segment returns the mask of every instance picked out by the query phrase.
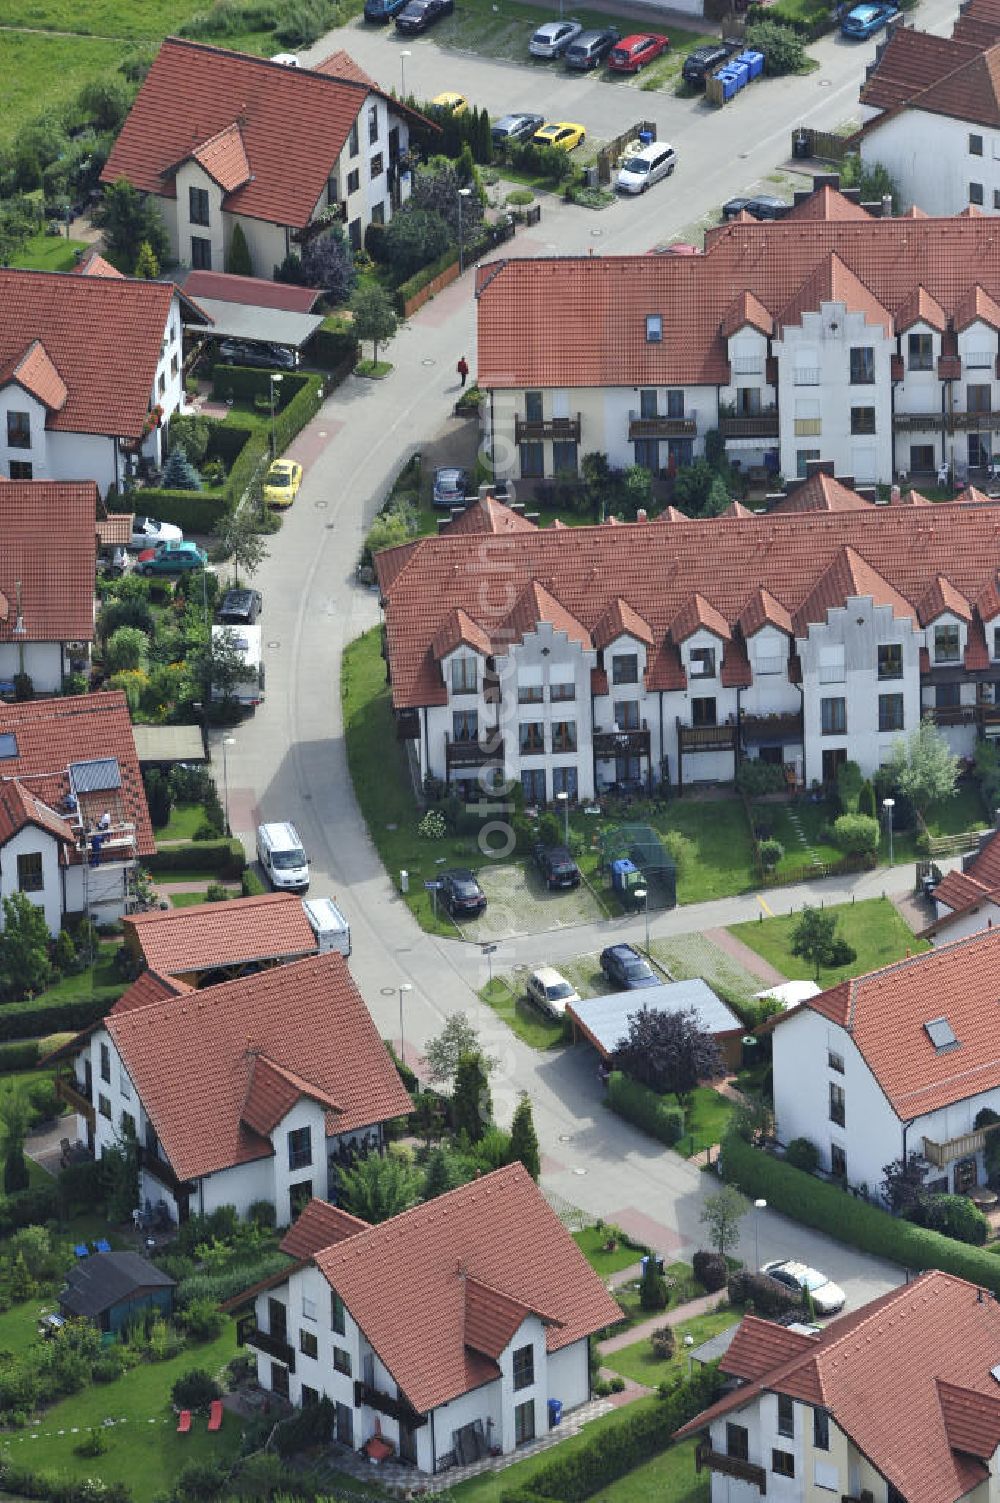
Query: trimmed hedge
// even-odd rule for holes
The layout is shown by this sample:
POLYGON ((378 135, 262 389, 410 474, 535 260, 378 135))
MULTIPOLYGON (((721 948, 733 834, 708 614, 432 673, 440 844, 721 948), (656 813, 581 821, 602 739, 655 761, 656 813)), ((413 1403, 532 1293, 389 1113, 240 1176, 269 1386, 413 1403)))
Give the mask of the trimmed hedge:
MULTIPOLYGON (((12 1232, 27 1225, 40 1225, 59 1216, 59 1193, 56 1182, 52 1181, 11 1195, 0 1201, 0 1236, 8 1236, 12 1232)), ((0 1489, 4 1484, 0 1480, 0 1489)))
POLYGON ((0 1045, 0 1074, 18 1072, 33 1069, 40 1058, 40 1046, 37 1039, 33 1038, 29 1040, 0 1045))
POLYGON ((143 864, 151 873, 158 873, 191 870, 203 871, 226 879, 235 880, 240 878, 246 865, 246 858, 241 842, 235 839, 221 839, 210 841, 193 841, 167 846, 144 858, 143 864))
POLYGON ((209 440, 206 455, 208 459, 221 458, 229 471, 256 430, 216 421, 209 424, 209 440))
POLYGON ((275 452, 280 453, 285 450, 300 431, 315 415, 321 404, 325 388, 323 377, 316 375, 297 378, 303 383, 290 402, 285 404, 275 418, 274 431, 275 452))
POLYGON ((665 1099, 647 1087, 634 1081, 620 1071, 613 1071, 609 1077, 607 1101, 612 1109, 668 1146, 675 1145, 684 1134, 684 1116, 680 1107, 668 1105, 665 1099))
POLYGON ((336 332, 325 329, 319 329, 309 342, 307 348, 307 357, 311 363, 329 371, 337 371, 342 367, 352 368, 357 361, 359 353, 359 343, 354 335, 346 331, 336 332))
POLYGON ((81 1030, 102 1018, 125 989, 123 982, 123 986, 101 987, 84 996, 46 1000, 44 996, 29 1002, 6 1004, 0 1008, 0 1040, 6 1041, 38 1038, 52 1032, 67 1032, 81 1030))
POLYGON ((100 1497, 102 1503, 130 1503, 133 1494, 124 1483, 96 1483, 90 1479, 72 1480, 41 1475, 7 1461, 0 1463, 0 1490, 21 1498, 45 1500, 49 1503, 94 1503, 95 1498, 100 1497))
POLYGON ((280 385, 275 392, 276 413, 288 406, 307 378, 301 374, 289 371, 273 372, 255 367, 243 367, 235 365, 216 364, 212 370, 213 399, 226 402, 231 395, 235 400, 252 400, 258 396, 270 398, 272 374, 282 376, 280 385))
POLYGON ((208 493, 201 491, 164 489, 151 487, 132 494, 132 505, 140 502, 150 515, 179 527, 186 533, 210 534, 229 510, 229 502, 225 493, 208 493))
POLYGON ((855 1199, 836 1186, 829 1184, 757 1149, 731 1132, 723 1142, 721 1158, 726 1182, 734 1184, 751 1198, 764 1197, 773 1209, 866 1251, 919 1271, 935 1267, 1000 1293, 1000 1260, 995 1255, 893 1216, 866 1201, 855 1199))
POLYGON ((397 287, 394 296, 397 313, 402 316, 404 307, 407 301, 414 296, 444 271, 457 262, 458 258, 455 247, 449 247, 443 254, 421 269, 397 287))
POLYGON ((525 1487, 501 1488, 500 1503, 536 1503, 540 1499, 554 1499, 564 1503, 580 1503, 670 1447, 676 1430, 713 1402, 723 1387, 716 1364, 709 1364, 682 1383, 653 1407, 634 1414, 624 1410, 620 1425, 604 1427, 570 1452, 560 1455, 537 1471, 525 1487))

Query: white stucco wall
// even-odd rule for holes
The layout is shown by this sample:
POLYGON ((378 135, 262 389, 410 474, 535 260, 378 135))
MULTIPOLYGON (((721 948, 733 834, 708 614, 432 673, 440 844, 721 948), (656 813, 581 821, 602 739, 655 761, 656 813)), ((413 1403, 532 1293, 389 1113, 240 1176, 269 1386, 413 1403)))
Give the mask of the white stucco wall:
POLYGON ((27 642, 21 647, 12 642, 0 643, 0 681, 10 683, 22 670, 29 675, 36 693, 61 693, 63 672, 68 670, 68 659, 64 661, 62 643, 27 642))
POLYGON ((981 211, 988 214, 998 210, 993 194, 1000 191, 1000 130, 909 107, 860 139, 860 154, 865 167, 883 164, 900 189, 903 209, 915 204, 934 218, 958 214, 970 204, 969 183, 983 184, 981 211), (973 155, 969 149, 970 132, 982 139, 982 155, 973 155))
POLYGON ((90 912, 95 922, 109 922, 124 915, 128 875, 135 862, 103 861, 98 867, 71 864, 64 872, 65 912, 70 913, 90 912))
MULTIPOLYGON (((977 907, 963 914, 950 923, 935 936, 931 937, 933 943, 940 945, 949 944, 990 927, 1000 927, 1000 905, 987 901, 977 907)), ((951 912, 944 903, 936 902, 936 916, 939 920, 951 912)))
MULTIPOLYGON (((40 891, 29 891, 24 894, 33 904, 43 910, 50 933, 56 935, 61 927, 62 909, 62 885, 59 867, 59 842, 47 832, 30 825, 16 833, 0 849, 0 899, 4 899, 19 891, 18 872, 18 856, 41 853, 43 885, 40 891)), ((3 910, 0 902, 0 931, 3 927, 3 910)))

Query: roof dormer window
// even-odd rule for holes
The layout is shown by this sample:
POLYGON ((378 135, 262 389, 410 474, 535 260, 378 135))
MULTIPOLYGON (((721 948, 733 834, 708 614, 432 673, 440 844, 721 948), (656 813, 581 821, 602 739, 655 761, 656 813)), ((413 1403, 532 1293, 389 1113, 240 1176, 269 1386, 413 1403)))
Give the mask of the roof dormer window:
POLYGON ((947 1052, 959 1048, 959 1041, 946 1017, 942 1016, 923 1023, 924 1027, 937 1053, 947 1052))
POLYGON ((662 316, 658 314, 646 314, 646 342, 653 343, 657 343, 662 342, 662 316))

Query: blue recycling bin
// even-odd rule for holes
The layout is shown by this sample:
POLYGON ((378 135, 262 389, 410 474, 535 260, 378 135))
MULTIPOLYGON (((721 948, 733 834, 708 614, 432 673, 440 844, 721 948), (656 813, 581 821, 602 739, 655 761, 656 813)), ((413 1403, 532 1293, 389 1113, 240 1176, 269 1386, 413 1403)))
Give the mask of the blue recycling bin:
POLYGON ((724 103, 728 103, 735 95, 738 85, 731 68, 727 66, 717 71, 714 77, 722 85, 723 99, 724 103))
POLYGON ((737 59, 730 64, 730 70, 737 80, 737 89, 741 89, 750 81, 750 70, 747 64, 737 59))
POLYGON ((561 1423, 563 1404, 559 1399, 550 1398, 548 1401, 548 1408, 549 1424, 550 1428, 557 1426, 561 1423))
POLYGON ((736 61, 745 64, 749 67, 751 80, 756 79, 763 72, 764 54, 758 50, 749 49, 738 55, 736 61))
POLYGON ((628 858, 619 858, 611 862, 612 887, 618 891, 627 891, 634 883, 638 870, 634 863, 628 858))
POLYGON ((653 131, 643 130, 638 133, 638 138, 641 144, 645 146, 652 144, 654 137, 653 131))

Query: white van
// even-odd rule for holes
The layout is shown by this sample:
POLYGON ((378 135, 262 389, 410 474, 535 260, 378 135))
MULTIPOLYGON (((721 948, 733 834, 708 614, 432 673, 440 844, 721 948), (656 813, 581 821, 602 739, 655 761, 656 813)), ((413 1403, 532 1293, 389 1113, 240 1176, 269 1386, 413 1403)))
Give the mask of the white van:
POLYGON ((306 891, 309 885, 309 864, 300 839, 293 825, 289 823, 259 824, 257 831, 257 852, 260 863, 274 889, 306 891))
POLYGON ((666 142, 654 142, 627 156, 623 161, 617 179, 617 186, 620 191, 633 194, 641 193, 654 183, 673 173, 677 160, 676 150, 666 142))
POLYGON ((257 624, 241 624, 237 625, 212 625, 213 645, 227 640, 240 655, 243 661, 244 671, 231 689, 228 696, 218 686, 212 685, 211 696, 213 702, 224 701, 227 697, 245 708, 253 708, 265 701, 265 670, 262 658, 262 628, 257 624))
POLYGON ((351 937, 349 924, 344 914, 331 898, 302 899, 303 910, 317 940, 318 953, 324 954, 337 949, 346 959, 351 956, 351 937))

